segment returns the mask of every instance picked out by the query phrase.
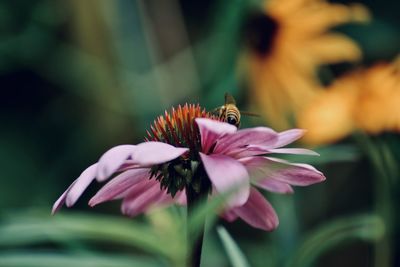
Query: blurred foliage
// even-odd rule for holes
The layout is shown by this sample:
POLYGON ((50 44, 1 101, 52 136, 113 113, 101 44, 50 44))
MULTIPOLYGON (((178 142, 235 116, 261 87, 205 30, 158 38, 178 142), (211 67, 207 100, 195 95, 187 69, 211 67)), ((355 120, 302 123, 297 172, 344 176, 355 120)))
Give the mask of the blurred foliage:
POLYGON ((226 229, 220 226, 217 229, 218 233, 226 251, 229 256, 230 261, 232 266, 235 267, 248 267, 249 265, 244 255, 235 242, 226 230, 226 229))
MULTIPOLYGON (((83 169, 98 158, 108 147, 124 143, 135 143, 142 140, 146 129, 155 116, 172 105, 187 102, 199 102, 209 110, 222 104, 224 92, 230 92, 237 97, 239 108, 251 111, 246 87, 238 76, 238 61, 243 48, 243 26, 250 11, 259 7, 262 1, 177 1, 89 0, 85 1, 9 0, 0 2, 0 78, 1 86, 0 109, 0 158, 1 178, 0 201, 0 266, 108 266, 183 266, 188 247, 186 242, 184 212, 179 207, 133 219, 117 217, 119 203, 108 203, 89 211, 86 205, 88 197, 97 189, 95 185, 84 195, 75 209, 80 213, 64 211, 51 218, 50 209, 53 202, 83 169)), ((400 265, 400 218, 396 210, 400 197, 398 166, 400 159, 400 143, 397 133, 386 133, 379 136, 356 135, 333 145, 316 148, 322 157, 289 159, 315 164, 327 174, 325 183, 306 188, 297 188, 294 196, 265 194, 276 209, 281 221, 280 227, 274 233, 266 233, 253 229, 239 221, 232 224, 220 221, 214 216, 209 219, 203 255, 203 266, 368 266, 383 267, 400 265), (215 222, 226 227, 214 229, 215 222)), ((374 17, 370 24, 362 25, 345 25, 334 29, 352 37, 362 48, 364 55, 362 64, 369 65, 377 61, 393 59, 400 51, 400 3, 394 0, 378 1, 364 0, 374 17)), ((328 83, 352 67, 346 63, 321 67, 321 79, 328 83)), ((200 220, 216 210, 221 198, 200 207, 195 218, 189 222, 195 235, 200 220)), ((258 118, 243 118, 243 127, 264 123, 258 118)))
POLYGON ((371 215, 365 216, 355 216, 333 221, 321 228, 316 230, 312 233, 303 242, 299 247, 289 262, 287 266, 311 266, 318 256, 319 256, 333 247, 345 244, 355 240, 370 241, 376 241, 382 238, 385 230, 384 228, 384 224, 381 218, 371 215))

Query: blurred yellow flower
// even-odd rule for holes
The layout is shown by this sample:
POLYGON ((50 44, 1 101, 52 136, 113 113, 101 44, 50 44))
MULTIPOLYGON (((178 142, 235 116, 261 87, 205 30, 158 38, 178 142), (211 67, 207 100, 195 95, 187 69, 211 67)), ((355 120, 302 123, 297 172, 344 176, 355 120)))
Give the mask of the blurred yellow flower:
POLYGON ((289 119, 306 105, 315 95, 320 87, 320 83, 317 77, 317 69, 319 65, 347 61, 355 61, 361 57, 361 52, 355 43, 343 34, 326 32, 331 27, 348 22, 360 22, 369 20, 369 13, 363 6, 354 4, 349 6, 329 3, 323 0, 271 0, 266 2, 263 13, 253 17, 249 21, 247 27, 247 40, 251 49, 247 55, 246 60, 252 100, 274 128, 282 129, 290 126, 289 119))
POLYGON ((378 134, 385 131, 400 131, 400 58, 391 64, 387 63, 378 64, 368 69, 355 71, 337 80, 324 91, 319 94, 310 105, 301 112, 298 117, 298 126, 308 130, 306 135, 303 140, 310 143, 319 144, 334 142, 350 134, 353 130, 358 129, 370 134, 378 134))

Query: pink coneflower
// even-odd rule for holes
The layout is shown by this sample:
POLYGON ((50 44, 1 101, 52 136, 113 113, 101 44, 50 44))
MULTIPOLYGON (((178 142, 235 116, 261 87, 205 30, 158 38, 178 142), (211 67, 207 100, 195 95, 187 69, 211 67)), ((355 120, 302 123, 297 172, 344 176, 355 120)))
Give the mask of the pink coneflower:
POLYGON ((153 207, 178 203, 184 205, 191 201, 191 196, 223 193, 237 188, 228 199, 221 216, 230 221, 240 218, 254 227, 270 231, 278 226, 278 218, 273 208, 256 187, 279 193, 293 193, 291 185, 304 186, 325 180, 324 175, 310 165, 304 164, 290 163, 284 160, 270 157, 272 153, 301 154, 315 155, 316 153, 307 149, 280 148, 302 137, 304 131, 296 129, 278 133, 267 127, 259 127, 238 130, 235 126, 220 121, 197 105, 185 105, 157 118, 151 127, 145 142, 135 145, 121 145, 110 149, 101 157, 99 161, 88 168, 79 176, 54 204, 52 212, 56 212, 64 203, 70 208, 94 179, 101 182, 115 175, 88 203, 92 206, 115 199, 122 199, 122 213, 132 216, 142 213, 153 207))

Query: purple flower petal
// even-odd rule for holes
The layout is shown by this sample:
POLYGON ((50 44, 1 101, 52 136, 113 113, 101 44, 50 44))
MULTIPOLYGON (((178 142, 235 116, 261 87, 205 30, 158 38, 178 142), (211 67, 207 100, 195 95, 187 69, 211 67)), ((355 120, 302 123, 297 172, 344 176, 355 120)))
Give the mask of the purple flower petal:
POLYGON ((159 182, 154 179, 146 179, 141 181, 131 186, 128 192, 127 191, 124 197, 124 201, 130 198, 132 199, 142 194, 152 187, 156 185, 160 186, 159 185, 159 182))
POLYGON ((316 156, 320 156, 318 153, 312 150, 300 148, 278 148, 276 149, 269 149, 268 151, 269 153, 288 154, 307 155, 316 156))
POLYGON ((231 210, 225 210, 220 216, 226 220, 226 221, 231 222, 235 221, 238 217, 238 215, 234 212, 231 210))
POLYGON ((102 156, 99 161, 99 166, 97 172, 97 179, 99 182, 107 179, 129 158, 131 154, 134 150, 136 146, 134 145, 120 145, 110 149, 106 152, 102 156))
POLYGON ((228 201, 228 205, 231 207, 243 205, 247 201, 249 194, 249 190, 250 186, 249 181, 249 176, 244 166, 236 160, 227 156, 221 155, 206 155, 200 152, 201 159, 203 163, 209 178, 217 191, 221 193, 237 188, 238 190, 232 194, 232 197, 228 201))
POLYGON ((269 154, 273 153, 280 154, 284 154, 303 155, 314 156, 318 156, 320 155, 316 152, 312 150, 303 148, 275 148, 271 149, 266 146, 252 146, 248 149, 251 149, 255 151, 257 151, 257 149, 260 151, 264 151, 264 153, 268 153, 269 154))
POLYGON ((264 127, 255 127, 257 128, 252 128, 240 130, 232 134, 225 135, 218 140, 214 150, 215 153, 222 154, 229 154, 230 151, 246 146, 253 144, 257 144, 267 146, 273 146, 278 140, 278 134, 270 128, 264 127))
POLYGON ((125 192, 129 191, 131 187, 144 179, 148 178, 150 169, 148 167, 143 169, 134 169, 128 170, 122 173, 114 178, 105 185, 90 199, 89 204, 92 207, 100 203, 122 197, 125 192))
POLYGON ((160 190, 159 182, 153 183, 153 180, 148 180, 147 184, 143 183, 133 190, 129 192, 127 196, 124 200, 121 208, 123 213, 127 215, 132 217, 137 215, 146 211, 153 206, 158 206, 168 202, 172 198, 166 194, 165 190, 163 191, 160 190))
POLYGON ((82 172, 81 174, 76 180, 68 191, 66 195, 66 200, 65 198, 66 205, 67 207, 71 207, 76 202, 83 192, 95 178, 97 170, 98 164, 99 163, 95 163, 82 172))
POLYGON ((292 129, 278 133, 278 140, 276 144, 272 147, 270 148, 276 148, 285 146, 297 140, 303 136, 306 131, 307 130, 299 129, 292 129))
POLYGON ((286 194, 290 194, 294 192, 292 187, 288 184, 277 180, 272 178, 269 178, 253 182, 253 184, 261 188, 272 192, 286 194))
POLYGON ((52 215, 53 215, 65 204, 65 200, 68 193, 72 186, 75 184, 76 180, 63 192, 63 193, 56 201, 53 205, 52 210, 52 215))
POLYGON ((238 216, 250 225, 256 228, 264 230, 269 231, 276 229, 279 223, 278 217, 275 211, 269 202, 264 198, 262 194, 252 187, 251 190, 250 195, 247 202, 243 206, 232 209, 238 216))
POLYGON ((304 168, 317 173, 321 175, 323 175, 322 172, 321 172, 311 165, 302 163, 292 163, 286 160, 277 158, 269 157, 265 157, 265 158, 274 162, 280 163, 293 166, 304 168))
POLYGON ((228 155, 236 159, 246 158, 261 155, 266 154, 268 153, 266 148, 265 147, 261 147, 258 145, 250 145, 245 147, 233 149, 230 151, 229 151, 228 155))
POLYGON ((124 161, 124 163, 114 172, 123 172, 130 169, 142 168, 137 164, 132 161, 133 160, 128 159, 124 161))
POLYGON ((195 120, 199 128, 201 139, 202 152, 207 154, 212 146, 214 145, 217 139, 226 134, 233 133, 237 131, 236 127, 227 123, 216 121, 210 119, 202 118, 196 118, 195 120))
POLYGON ((285 160, 268 157, 252 157, 248 158, 239 160, 246 166, 251 178, 255 182, 270 178, 292 185, 301 186, 305 186, 324 181, 325 177, 322 173, 310 165, 307 164, 291 163, 285 160))
POLYGON ((133 151, 131 155, 132 161, 142 167, 148 167, 159 164, 167 162, 176 158, 188 151, 188 148, 179 148, 165 143, 159 142, 145 142, 137 145, 133 151))

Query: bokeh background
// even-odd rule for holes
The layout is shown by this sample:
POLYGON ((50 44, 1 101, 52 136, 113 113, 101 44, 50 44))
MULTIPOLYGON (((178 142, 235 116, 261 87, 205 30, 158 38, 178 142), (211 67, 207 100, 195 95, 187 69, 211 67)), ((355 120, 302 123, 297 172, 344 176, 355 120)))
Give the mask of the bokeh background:
POLYGON ((50 216, 51 205, 84 168, 97 160, 104 151, 118 144, 141 142, 154 118, 175 104, 199 103, 208 110, 223 104, 225 91, 234 95, 240 109, 257 113, 261 117, 243 117, 242 127, 265 125, 281 130, 293 127, 307 128, 312 135, 299 143, 317 150, 322 157, 295 159, 314 164, 325 173, 327 179, 324 183, 304 188, 297 188, 294 195, 266 194, 280 216, 280 227, 274 232, 268 233, 253 229, 240 221, 230 224, 220 221, 230 236, 212 227, 206 235, 202 266, 370 266, 379 267, 400 266, 400 231, 398 207, 400 189, 398 167, 400 159, 400 96, 400 64, 397 58, 400 52, 400 2, 393 0, 378 1, 364 0, 355 6, 348 1, 286 0, 265 2, 257 0, 210 1, 145 0, 71 0, 67 1, 33 0, 2 0, 0 4, 0 126, 0 266, 173 266, 184 249, 173 233, 183 233, 184 229, 174 227, 176 217, 168 213, 152 217, 124 218, 119 214, 119 203, 108 203, 92 209, 87 208, 87 201, 100 186, 94 184, 72 210, 63 209, 57 216, 50 216), (325 93, 352 70, 362 76, 349 90, 356 90, 358 98, 374 102, 373 109, 354 116, 369 121, 376 112, 383 115, 377 118, 373 130, 349 119, 363 104, 345 93, 337 96, 335 104, 319 104, 332 96, 325 93), (359 71, 373 67, 384 63, 386 73, 369 90, 382 92, 365 96, 362 90, 369 86, 361 83, 375 72, 359 71), (320 44, 316 36, 328 33, 344 34, 347 41, 326 40, 320 44), (354 9, 329 13, 327 5, 340 5, 354 9), (159 240, 161 249, 146 239, 158 234, 169 237, 159 240), (384 127, 376 126, 391 116, 395 118, 384 127), (236 244, 243 253, 228 248, 229 244, 236 244), (329 116, 316 119, 312 116, 328 112, 329 116), (300 28, 281 34, 295 24, 300 28), (308 5, 317 5, 316 9, 304 10, 308 5), (309 116, 302 122, 303 111, 309 116), (307 36, 308 29, 316 31, 307 36), (294 92, 286 94, 287 87, 294 92))

